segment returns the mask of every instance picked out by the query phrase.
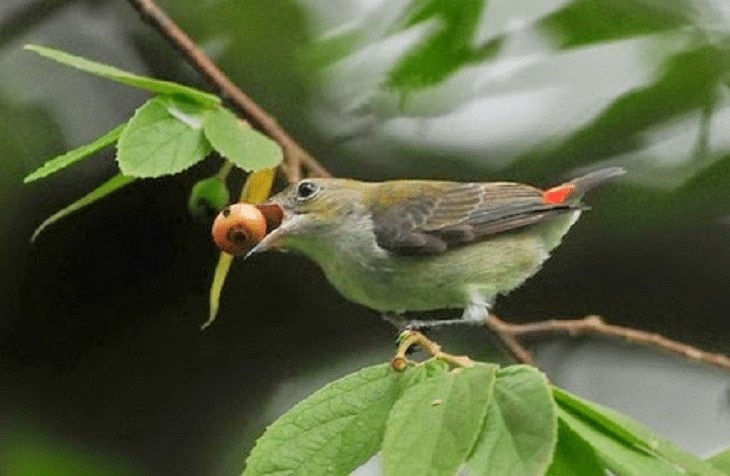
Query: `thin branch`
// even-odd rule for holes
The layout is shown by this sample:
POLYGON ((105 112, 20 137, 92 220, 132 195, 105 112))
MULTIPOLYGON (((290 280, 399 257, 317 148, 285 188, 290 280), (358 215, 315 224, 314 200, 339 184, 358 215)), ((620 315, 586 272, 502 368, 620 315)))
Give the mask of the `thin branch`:
POLYGON ((496 336, 501 342, 507 351, 516 362, 536 366, 536 364, 530 351, 529 351, 510 333, 504 329, 504 325, 510 325, 492 315, 490 315, 487 321, 486 325, 496 336))
POLYGON ((224 97, 229 99, 239 111, 252 119, 265 132, 281 146, 284 152, 284 162, 280 170, 289 184, 302 179, 304 168, 313 175, 323 177, 331 177, 330 173, 285 131, 274 118, 238 87, 192 39, 152 0, 129 0, 130 4, 138 11, 144 21, 151 25, 180 51, 191 65, 224 97))
MULTIPOLYGON (((488 323, 489 327, 497 333, 503 341, 507 338, 515 339, 526 336, 556 333, 566 333, 571 336, 590 334, 618 338, 634 343, 663 350, 693 360, 718 367, 730 371, 730 358, 724 354, 707 352, 687 344, 669 339, 659 334, 616 325, 607 324, 598 316, 588 316, 581 319, 559 320, 551 320, 522 324, 514 324, 506 322, 494 316, 490 316, 488 323)), ((524 362, 521 358, 516 360, 524 362)))

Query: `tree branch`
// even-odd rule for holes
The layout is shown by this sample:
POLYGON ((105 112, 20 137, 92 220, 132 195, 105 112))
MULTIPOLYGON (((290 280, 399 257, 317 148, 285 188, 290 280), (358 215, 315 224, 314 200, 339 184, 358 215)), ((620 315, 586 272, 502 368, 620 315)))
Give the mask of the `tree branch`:
POLYGON ((138 11, 142 18, 173 44, 183 55, 188 62, 217 90, 222 97, 229 99, 239 111, 249 117, 266 133, 282 147, 284 154, 284 162, 280 169, 287 182, 294 183, 301 179, 306 168, 313 176, 330 177, 330 172, 316 160, 279 125, 275 118, 268 113, 238 87, 216 64, 153 0, 129 0, 130 4, 138 11))
POLYGON ((423 334, 417 331, 411 330, 406 330, 400 335, 398 348, 395 355, 391 360, 391 364, 392 368, 399 371, 405 370, 408 364, 407 353, 411 347, 419 347, 423 349, 434 358, 441 360, 455 367, 472 367, 476 364, 468 356, 456 355, 444 352, 439 344, 431 340, 423 334))
MULTIPOLYGON (((504 343, 511 340, 517 342, 518 337, 556 333, 566 333, 571 336, 585 335, 589 334, 623 339, 630 342, 666 351, 693 360, 718 367, 730 371, 730 358, 724 354, 707 352, 687 344, 669 339, 659 334, 621 326, 607 324, 598 316, 588 316, 581 319, 559 320, 551 320, 522 324, 513 324, 502 320, 493 315, 488 318, 488 327, 495 332, 504 343)), ((515 352, 511 352, 517 361, 532 364, 525 356, 515 352)), ((518 343, 518 353, 525 349, 518 343)), ((526 356, 531 357, 528 352, 526 356)))
POLYGON ((500 341, 508 352, 516 362, 537 366, 530 351, 521 344, 515 337, 515 336, 505 331, 503 325, 510 325, 490 314, 487 320, 486 325, 495 335, 500 341))

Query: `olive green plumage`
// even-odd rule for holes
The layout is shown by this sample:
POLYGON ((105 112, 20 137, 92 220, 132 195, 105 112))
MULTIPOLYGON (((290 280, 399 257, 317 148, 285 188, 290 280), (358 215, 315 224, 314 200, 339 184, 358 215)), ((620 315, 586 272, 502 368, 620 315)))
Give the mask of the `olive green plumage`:
MULTIPOLYGON (((577 219, 584 208, 578 201, 584 192, 624 173, 622 169, 609 167, 564 183, 565 199, 555 203, 543 190, 527 185, 509 182, 475 183, 406 180, 370 183, 344 179, 306 179, 276 195, 269 201, 281 206, 284 213, 283 225, 272 231, 250 254, 272 248, 280 248, 298 251, 318 263, 329 281, 342 295, 350 300, 387 314, 447 308, 464 308, 464 321, 483 322, 496 296, 513 290, 535 273, 577 219)), ((462 320, 418 322, 419 325, 443 325, 462 320)))

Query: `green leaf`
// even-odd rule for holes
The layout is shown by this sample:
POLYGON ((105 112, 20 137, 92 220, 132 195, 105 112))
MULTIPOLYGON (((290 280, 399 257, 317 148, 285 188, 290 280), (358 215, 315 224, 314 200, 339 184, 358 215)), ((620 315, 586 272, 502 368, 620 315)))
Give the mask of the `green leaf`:
POLYGON ((178 173, 203 160, 210 151, 210 145, 204 137, 202 127, 203 119, 206 109, 193 103, 181 101, 170 96, 159 96, 148 101, 137 110, 122 133, 119 139, 117 161, 123 174, 138 177, 156 177, 178 173))
POLYGON ((636 476, 659 475, 667 476, 685 474, 665 461, 645 451, 641 448, 629 444, 609 432, 605 432, 603 428, 594 424, 594 422, 582 418, 568 410, 558 407, 558 417, 562 423, 566 425, 590 445, 606 467, 619 476, 636 476))
POLYGON ((281 147, 275 142, 246 124, 230 111, 223 107, 219 107, 207 113, 204 122, 204 129, 205 135, 211 144, 219 153, 233 162, 239 167, 247 171, 253 171, 276 166, 281 162, 283 155, 281 147))
POLYGON ((92 191, 81 198, 52 215, 41 223, 36 229, 31 238, 32 242, 49 226, 61 219, 93 203, 115 191, 136 180, 136 178, 117 174, 92 191))
POLYGON ((482 427, 495 380, 496 365, 479 364, 474 367, 454 370, 425 380, 409 388, 393 408, 388 419, 382 446, 385 474, 396 475, 454 474, 470 453, 482 427))
POLYGON ((541 21, 538 28, 550 30, 557 44, 565 48, 594 43, 606 43, 612 40, 626 38, 671 30, 691 25, 696 14, 693 3, 686 0, 675 0, 671 2, 617 2, 613 0, 575 0, 565 3, 564 7, 551 14, 541 21))
POLYGON ((563 420, 559 420, 558 425, 558 440, 552 462, 546 474, 548 476, 605 476, 606 471, 593 448, 579 435, 571 429, 563 420))
POLYGON ((121 124, 90 143, 79 147, 47 161, 39 168, 24 178, 24 183, 28 183, 48 176, 69 166, 83 159, 116 142, 120 135, 126 124, 121 124))
POLYGON ((363 369, 328 385, 298 404, 269 427, 263 436, 259 439, 247 460, 247 466, 244 475, 281 474, 300 474, 337 475, 349 473, 372 457, 380 447, 387 418, 392 407, 401 394, 405 377, 413 373, 418 374, 425 371, 421 368, 411 368, 403 372, 393 371, 388 363, 363 369))
POLYGON ((192 188, 188 201, 188 210, 192 216, 201 219, 207 218, 210 212, 218 212, 230 203, 230 194, 225 182, 217 176, 199 180, 192 188))
POLYGON ((556 405, 552 397, 547 380, 543 374, 533 367, 520 365, 508 367, 497 372, 497 377, 492 398, 490 402, 482 432, 470 458, 468 463, 472 475, 482 475, 507 474, 517 476, 543 475, 550 465, 557 439, 556 405))
POLYGON ((101 63, 93 61, 58 50, 38 45, 29 44, 23 48, 60 63, 83 71, 134 87, 147 90, 166 95, 179 95, 206 106, 214 106, 220 104, 220 99, 215 95, 190 87, 171 82, 138 75, 101 63))
POLYGON ((729 448, 711 457, 708 461, 717 469, 722 471, 726 474, 730 475, 730 448, 729 448))
POLYGON ((603 431, 626 443, 643 449, 649 453, 657 455, 692 474, 712 476, 721 476, 724 474, 714 468, 710 464, 696 456, 682 450, 674 443, 657 435, 648 428, 629 418, 613 410, 585 400, 564 390, 553 386, 553 395, 560 405, 571 410, 603 431))

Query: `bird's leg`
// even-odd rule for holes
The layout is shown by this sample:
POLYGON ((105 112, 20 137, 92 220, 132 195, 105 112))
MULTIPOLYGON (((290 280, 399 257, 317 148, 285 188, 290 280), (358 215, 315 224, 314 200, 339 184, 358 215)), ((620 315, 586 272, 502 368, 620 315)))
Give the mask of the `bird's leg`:
MULTIPOLYGON (((397 348, 401 343, 401 336, 404 331, 411 329, 406 321, 403 317, 401 313, 389 312, 384 312, 381 316, 381 318, 388 322, 398 329, 398 336, 395 343, 397 348)), ((418 349, 418 345, 411 345, 406 351, 405 355, 408 356, 414 353, 418 349)))
POLYGON ((478 302, 470 302, 465 309, 461 317, 457 319, 435 320, 413 320, 407 322, 406 329, 418 330, 456 325, 481 325, 485 323, 489 315, 489 305, 484 302, 480 301, 478 302))

